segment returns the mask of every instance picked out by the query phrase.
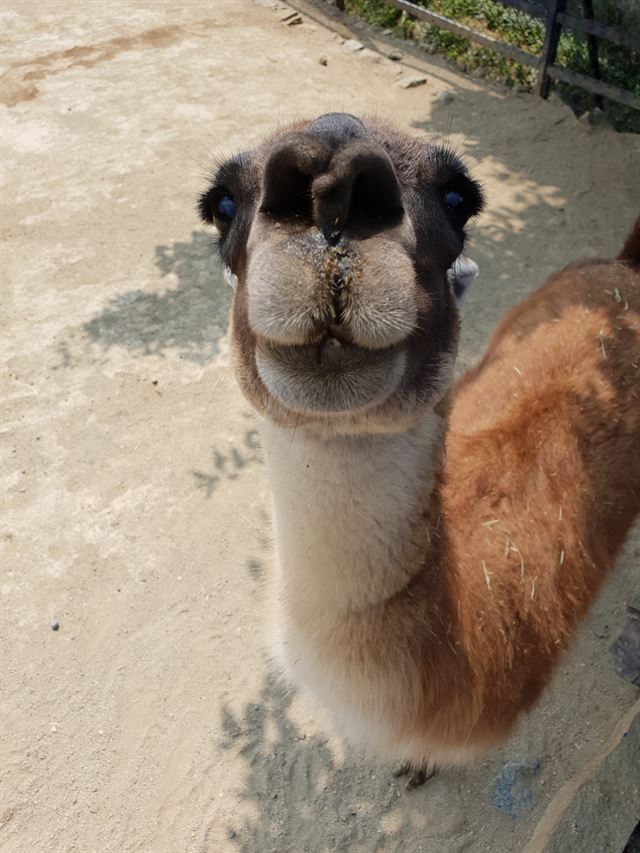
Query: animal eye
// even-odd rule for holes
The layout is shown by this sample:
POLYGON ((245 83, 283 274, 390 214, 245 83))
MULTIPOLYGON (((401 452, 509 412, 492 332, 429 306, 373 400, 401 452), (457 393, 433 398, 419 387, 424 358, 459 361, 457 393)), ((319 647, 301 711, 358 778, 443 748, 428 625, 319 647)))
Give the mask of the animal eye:
POLYGON ((442 189, 442 202, 446 213, 450 221, 456 230, 461 230, 471 216, 478 212, 482 204, 480 192, 472 181, 465 179, 460 179, 442 189))
POLYGON ((461 206, 464 202, 464 198, 462 194, 456 191, 448 191, 444 193, 444 197, 443 199, 445 207, 450 210, 453 210, 461 206))
POLYGON ((237 211, 237 206, 235 201, 231 195, 225 193, 218 201, 216 205, 216 216, 220 219, 226 222, 231 222, 235 216, 237 211))

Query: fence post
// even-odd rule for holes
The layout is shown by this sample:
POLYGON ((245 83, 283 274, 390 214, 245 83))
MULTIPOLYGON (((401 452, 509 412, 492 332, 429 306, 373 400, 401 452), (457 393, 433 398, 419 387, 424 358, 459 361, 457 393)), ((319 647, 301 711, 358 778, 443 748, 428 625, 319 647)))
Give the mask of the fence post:
POLYGON ((561 26, 556 17, 565 10, 566 0, 547 0, 547 9, 545 38, 543 47, 542 62, 540 70, 538 89, 541 96, 546 99, 550 93, 551 79, 547 72, 548 67, 554 64, 555 60, 561 31, 561 26))
MULTIPOLYGON (((593 78, 598 81, 602 79, 601 67, 600 67, 598 51, 598 40, 596 36, 592 34, 587 34, 587 42, 590 65, 593 78)), ((582 0, 582 6, 586 20, 594 20, 593 0, 582 0)), ((602 109, 603 105, 603 98, 599 95, 590 98, 592 107, 595 100, 595 106, 602 109)))

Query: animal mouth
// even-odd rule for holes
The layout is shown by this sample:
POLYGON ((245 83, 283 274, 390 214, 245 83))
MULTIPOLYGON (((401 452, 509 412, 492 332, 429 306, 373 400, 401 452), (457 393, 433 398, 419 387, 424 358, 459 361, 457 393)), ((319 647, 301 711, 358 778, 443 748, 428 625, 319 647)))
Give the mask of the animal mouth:
POLYGON ((378 349, 369 349, 340 339, 329 332, 319 342, 303 345, 280 345, 261 339, 256 350, 256 362, 259 374, 268 391, 282 404, 291 410, 302 413, 309 412, 342 413, 372 407, 381 403, 397 389, 403 376, 406 358, 404 344, 378 349))

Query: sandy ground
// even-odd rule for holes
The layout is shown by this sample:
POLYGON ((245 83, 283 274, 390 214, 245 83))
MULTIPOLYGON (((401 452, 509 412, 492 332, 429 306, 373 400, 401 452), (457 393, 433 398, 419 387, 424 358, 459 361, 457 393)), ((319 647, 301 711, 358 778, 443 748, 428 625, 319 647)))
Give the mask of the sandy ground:
POLYGON ((40 851, 191 853, 295 851, 391 851, 441 853, 520 850, 558 786, 590 758, 637 694, 614 674, 608 645, 624 622, 624 608, 637 577, 640 543, 637 532, 551 689, 508 746, 473 768, 445 772, 420 791, 406 792, 384 767, 337 742, 309 697, 285 695, 272 681, 262 655, 261 579, 271 566, 268 495, 253 416, 233 383, 226 338, 229 293, 214 262, 211 237, 198 222, 194 202, 214 153, 247 148, 281 121, 334 109, 384 114, 425 137, 448 138, 461 148, 488 191, 489 210, 474 229, 472 254, 482 268, 466 310, 461 366, 476 357, 503 311, 572 258, 616 253, 636 211, 640 171, 640 140, 578 123, 567 108, 458 75, 437 60, 381 58, 368 33, 356 31, 367 52, 346 53, 332 24, 305 4, 302 25, 286 27, 270 4, 239 0, 73 2, 5 0, 1 14, 5 74, 1 80, 3 244, 2 793, 0 849, 9 853, 40 851), (508 762, 531 768, 524 795, 511 807, 496 807, 495 787, 508 762), (405 91, 398 79, 426 72, 428 84, 405 91), (445 89, 455 96, 450 104, 437 99, 445 89))

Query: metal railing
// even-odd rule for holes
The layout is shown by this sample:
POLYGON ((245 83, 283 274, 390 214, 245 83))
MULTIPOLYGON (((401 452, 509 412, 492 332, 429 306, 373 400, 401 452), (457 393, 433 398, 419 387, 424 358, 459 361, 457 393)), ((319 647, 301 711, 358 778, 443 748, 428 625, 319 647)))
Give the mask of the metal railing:
MULTIPOLYGON (((552 80, 558 80, 581 88, 600 97, 604 97, 640 111, 640 97, 620 87, 602 82, 598 51, 598 38, 604 39, 640 53, 640 34, 609 26, 594 20, 591 0, 584 0, 585 18, 566 13, 567 0, 499 0, 503 4, 545 21, 545 37, 541 56, 537 56, 479 30, 406 0, 383 0, 387 3, 414 18, 449 31, 515 61, 538 71, 537 91, 544 99, 549 96, 552 80), (592 76, 590 77, 555 63, 562 28, 579 31, 586 35, 589 59, 592 76)), ((338 10, 344 11, 346 0, 335 0, 338 10)))

